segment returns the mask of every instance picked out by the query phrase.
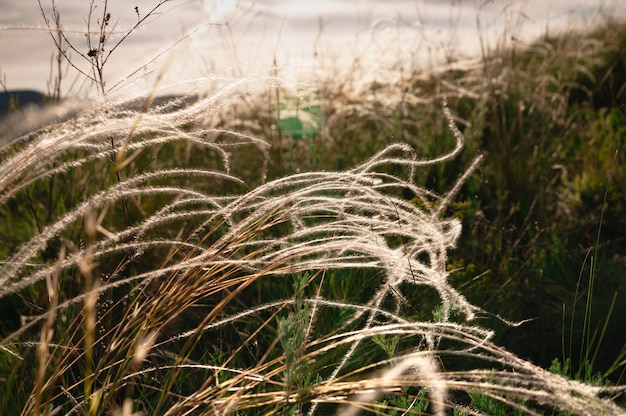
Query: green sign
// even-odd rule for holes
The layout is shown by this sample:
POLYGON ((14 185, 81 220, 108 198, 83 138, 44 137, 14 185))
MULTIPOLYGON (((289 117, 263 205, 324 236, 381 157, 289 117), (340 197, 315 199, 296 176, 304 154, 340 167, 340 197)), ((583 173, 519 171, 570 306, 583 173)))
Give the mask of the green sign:
POLYGON ((305 137, 311 138, 315 136, 316 132, 321 128, 324 116, 322 102, 319 96, 315 93, 301 93, 292 95, 286 94, 280 99, 276 115, 279 129, 295 139, 299 139, 305 137))

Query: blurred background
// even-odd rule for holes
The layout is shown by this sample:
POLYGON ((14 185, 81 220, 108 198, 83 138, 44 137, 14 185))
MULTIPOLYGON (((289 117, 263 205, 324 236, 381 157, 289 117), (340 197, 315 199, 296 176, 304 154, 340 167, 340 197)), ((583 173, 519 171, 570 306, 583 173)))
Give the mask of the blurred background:
MULTIPOLYGON (((341 71, 357 62, 371 71, 363 82, 396 73, 427 69, 439 64, 478 56, 482 47, 501 47, 503 42, 529 42, 546 33, 557 34, 567 29, 591 27, 608 17, 625 14, 625 2, 594 0, 578 1, 564 0, 548 1, 420 0, 357 1, 321 0, 313 2, 306 0, 172 0, 165 1, 156 14, 141 23, 111 56, 106 68, 109 87, 122 80, 137 87, 153 86, 156 74, 165 74, 165 82, 175 83, 210 75, 238 76, 267 71, 275 65, 292 70, 296 77, 308 77, 312 71, 341 71)), ((56 59, 54 44, 45 20, 54 28, 53 5, 58 13, 60 25, 78 51, 68 50, 69 56, 78 67, 89 71, 89 64, 76 53, 88 53, 86 38, 90 2, 82 0, 40 1, 0 0, 0 69, 5 90, 30 89, 46 93, 50 88, 51 67, 56 59)), ((109 46, 115 44, 160 2, 143 0, 134 2, 109 1, 107 7, 110 14, 109 46)), ((62 95, 93 94, 92 90, 84 85, 84 77, 77 77, 77 72, 65 65, 68 75, 62 87, 62 95)), ((91 31, 98 29, 98 23, 103 17, 104 1, 93 1, 91 31)))

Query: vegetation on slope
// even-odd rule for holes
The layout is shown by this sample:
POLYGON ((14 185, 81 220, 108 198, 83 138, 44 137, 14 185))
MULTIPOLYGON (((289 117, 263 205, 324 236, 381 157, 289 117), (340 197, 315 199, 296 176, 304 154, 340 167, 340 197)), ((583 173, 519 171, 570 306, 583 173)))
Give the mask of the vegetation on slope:
POLYGON ((0 150, 0 308, 0 408, 3 414, 102 414, 142 412, 153 414, 351 413, 358 409, 391 414, 409 411, 506 414, 514 409, 551 414, 557 409, 577 414, 624 414, 622 379, 626 357, 624 323, 626 166, 623 153, 626 136, 626 27, 612 22, 594 32, 545 39, 526 46, 484 55, 481 61, 447 70, 412 74, 399 84, 373 84, 355 93, 348 78, 314 85, 326 111, 318 135, 294 139, 279 128, 276 111, 284 94, 299 94, 273 77, 237 81, 207 94, 154 104, 151 96, 99 105, 67 115, 66 120, 15 135, 21 128, 5 129, 0 150))

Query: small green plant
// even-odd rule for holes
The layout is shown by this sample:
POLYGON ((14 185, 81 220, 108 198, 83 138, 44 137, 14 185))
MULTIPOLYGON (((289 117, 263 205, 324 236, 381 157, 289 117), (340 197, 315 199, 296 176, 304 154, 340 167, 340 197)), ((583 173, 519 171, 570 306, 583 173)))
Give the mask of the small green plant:
POLYGON ((468 416, 476 413, 494 416, 523 416, 528 414, 526 410, 522 410, 514 405, 504 403, 502 400, 498 400, 486 395, 478 393, 469 393, 470 404, 466 407, 470 409, 466 410, 461 408, 457 409, 454 409, 454 416, 468 416))
MULTIPOLYGON (((284 357, 284 381, 286 397, 291 397, 293 393, 311 386, 312 381, 319 380, 319 376, 312 376, 311 364, 312 360, 306 359, 304 348, 310 340, 312 320, 310 305, 304 302, 305 298, 304 292, 310 281, 310 276, 307 272, 293 277, 293 290, 294 296, 293 309, 286 317, 277 319, 278 337, 284 357)), ((287 414, 302 414, 302 404, 292 406, 287 414)))
POLYGON ((406 392, 392 396, 380 402, 380 406, 374 410, 381 414, 393 416, 412 415, 418 415, 427 414, 430 405, 426 390, 420 390, 420 392, 413 396, 410 395, 406 392))

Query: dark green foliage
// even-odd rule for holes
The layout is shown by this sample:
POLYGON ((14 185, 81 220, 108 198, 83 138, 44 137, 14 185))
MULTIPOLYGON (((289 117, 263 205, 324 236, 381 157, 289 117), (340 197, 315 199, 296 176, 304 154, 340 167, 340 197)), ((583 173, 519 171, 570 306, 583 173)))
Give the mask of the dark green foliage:
MULTIPOLYGON (((471 125, 479 126, 479 130, 465 131, 469 148, 487 156, 477 176, 468 181, 454 209, 464 220, 464 232, 457 250, 453 253, 450 268, 457 269, 455 280, 469 298, 489 311, 514 320, 534 319, 518 328, 498 327, 498 340, 517 353, 547 367, 553 357, 560 356, 562 321, 568 322, 575 310, 586 304, 586 298, 575 298, 577 275, 588 274, 588 253, 597 248, 593 299, 592 331, 601 329, 614 293, 622 300, 625 288, 624 235, 624 205, 626 165, 623 153, 626 137, 626 114, 618 108, 624 103, 623 86, 625 51, 623 44, 626 38, 623 26, 610 25, 590 34, 576 34, 539 43, 524 52, 508 51, 501 56, 502 61, 484 60, 485 71, 502 80, 483 92, 485 99, 473 101, 474 110, 468 110, 468 100, 458 102, 471 125), (577 47, 579 62, 573 62, 569 51, 577 47), (478 111, 479 106, 485 106, 487 111, 478 111)), ((623 314, 614 313, 602 346, 597 368, 607 370, 624 345, 623 314)), ((568 339, 580 346, 580 331, 570 334, 566 325, 568 339)), ((443 176, 440 180, 449 183, 453 177, 443 176)), ((457 101, 450 99, 453 109, 457 101)), ((582 287, 579 296, 587 293, 582 287)))

